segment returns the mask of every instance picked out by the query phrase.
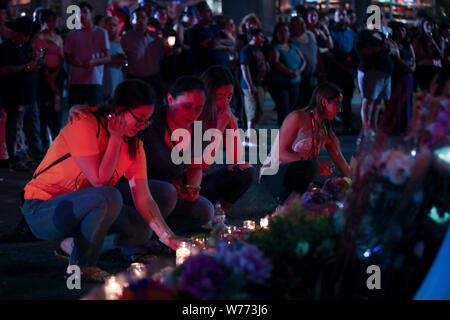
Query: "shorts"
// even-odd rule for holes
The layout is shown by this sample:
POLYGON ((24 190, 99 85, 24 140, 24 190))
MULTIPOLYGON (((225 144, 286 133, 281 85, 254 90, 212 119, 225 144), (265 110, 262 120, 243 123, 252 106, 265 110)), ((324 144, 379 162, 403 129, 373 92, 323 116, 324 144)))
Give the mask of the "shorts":
POLYGON ((263 87, 259 86, 255 88, 257 89, 257 94, 253 95, 249 89, 243 89, 244 97, 245 110, 247 121, 251 121, 257 123, 260 121, 263 115, 263 111, 265 94, 263 87))
POLYGON ((378 71, 374 70, 370 70, 365 72, 358 70, 358 82, 362 97, 368 99, 373 100, 382 99, 385 101, 389 101, 391 94, 391 76, 383 72, 378 71))

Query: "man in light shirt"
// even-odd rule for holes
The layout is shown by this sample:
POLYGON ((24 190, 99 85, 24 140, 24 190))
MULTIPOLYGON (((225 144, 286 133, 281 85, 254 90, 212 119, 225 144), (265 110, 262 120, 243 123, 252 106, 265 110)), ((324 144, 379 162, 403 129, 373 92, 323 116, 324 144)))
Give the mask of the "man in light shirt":
POLYGON ((93 24, 93 14, 91 5, 85 2, 78 3, 81 10, 81 19, 82 29, 70 32, 67 36, 64 50, 70 66, 70 73, 69 102, 70 106, 77 104, 88 104, 93 106, 97 106, 103 102, 102 86, 104 65, 110 62, 110 46, 107 32, 103 29, 93 24))

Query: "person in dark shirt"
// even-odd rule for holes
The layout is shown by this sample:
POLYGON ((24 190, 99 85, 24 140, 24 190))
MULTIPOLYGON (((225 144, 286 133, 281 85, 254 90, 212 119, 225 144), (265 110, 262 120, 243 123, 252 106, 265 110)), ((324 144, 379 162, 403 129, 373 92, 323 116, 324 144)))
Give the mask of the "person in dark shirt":
POLYGON ((385 37, 376 26, 370 25, 367 29, 363 30, 359 33, 359 38, 356 46, 361 59, 358 72, 358 81, 361 94, 363 99, 362 104, 361 113, 363 128, 368 128, 374 130, 377 128, 379 110, 378 106, 382 100, 388 102, 391 95, 391 75, 394 70, 394 62, 390 53, 393 49, 393 42, 385 37))
MULTIPOLYGON (((245 101, 245 107, 247 122, 247 128, 255 129, 263 114, 264 100, 264 91, 263 84, 267 75, 267 63, 263 51, 261 49, 264 43, 264 35, 262 29, 253 29, 248 32, 249 42, 242 50, 240 54, 241 69, 242 71, 241 87, 244 93, 245 101)), ((246 143, 250 143, 248 139, 246 143)))
POLYGON ((356 74, 358 63, 358 57, 356 51, 356 42, 357 38, 356 33, 351 30, 348 26, 348 18, 346 10, 342 8, 340 8, 335 11, 335 24, 330 30, 334 45, 331 51, 332 55, 331 56, 330 71, 328 75, 328 80, 338 85, 344 91, 343 106, 343 116, 344 134, 356 134, 359 132, 352 126, 352 107, 351 102, 355 88, 354 81, 356 74))
POLYGON ((6 26, 12 30, 13 34, 12 38, 4 41, 0 46, 0 68, 2 87, 2 106, 6 109, 7 117, 5 136, 9 157, 10 165, 10 169, 15 170, 23 170, 27 171, 29 168, 16 153, 16 149, 17 129, 22 127, 25 135, 31 161, 29 166, 34 167, 43 159, 43 153, 40 135, 39 115, 36 100, 37 71, 40 69, 39 62, 33 59, 30 41, 30 36, 33 31, 33 23, 29 18, 21 17, 6 23, 6 26))
POLYGON ((198 75, 204 72, 209 67, 215 65, 221 65, 228 68, 230 63, 229 55, 227 50, 232 50, 234 44, 232 40, 228 39, 218 26, 212 24, 212 11, 206 2, 202 1, 196 5, 196 10, 197 24, 188 30, 187 37, 187 42, 191 49, 191 62, 193 63, 194 73, 198 75))

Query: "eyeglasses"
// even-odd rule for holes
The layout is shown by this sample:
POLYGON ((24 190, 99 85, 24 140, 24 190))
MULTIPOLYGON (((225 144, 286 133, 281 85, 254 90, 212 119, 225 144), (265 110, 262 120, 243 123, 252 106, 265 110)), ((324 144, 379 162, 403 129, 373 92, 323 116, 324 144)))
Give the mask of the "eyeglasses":
POLYGON ((128 110, 128 111, 133 117, 137 122, 135 126, 135 127, 139 127, 144 126, 144 128, 146 128, 150 126, 152 124, 153 120, 151 120, 151 118, 148 120, 143 120, 139 118, 135 115, 133 113, 131 110, 128 110))

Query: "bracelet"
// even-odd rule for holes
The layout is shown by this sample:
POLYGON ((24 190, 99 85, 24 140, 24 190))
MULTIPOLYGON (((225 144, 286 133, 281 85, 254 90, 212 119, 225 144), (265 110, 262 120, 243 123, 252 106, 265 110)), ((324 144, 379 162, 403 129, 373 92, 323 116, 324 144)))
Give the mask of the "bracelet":
POLYGON ((165 243, 165 241, 167 238, 168 237, 171 235, 169 232, 165 231, 164 232, 160 238, 158 239, 163 243, 165 243))

